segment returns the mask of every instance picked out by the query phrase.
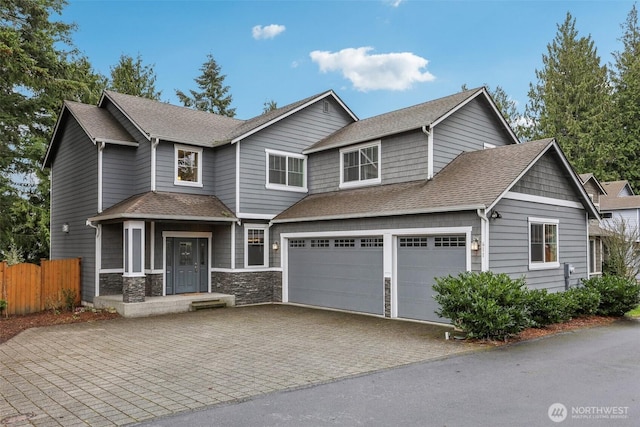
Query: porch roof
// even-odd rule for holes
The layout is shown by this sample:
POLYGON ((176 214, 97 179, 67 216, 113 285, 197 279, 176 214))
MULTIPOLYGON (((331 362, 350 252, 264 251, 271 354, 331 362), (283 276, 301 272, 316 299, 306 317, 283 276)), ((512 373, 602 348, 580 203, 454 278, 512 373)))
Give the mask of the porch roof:
POLYGON ((132 196, 97 215, 88 219, 92 222, 100 222, 117 219, 178 220, 182 221, 232 222, 238 220, 230 209, 225 206, 216 196, 175 193, 169 192, 148 192, 132 196))

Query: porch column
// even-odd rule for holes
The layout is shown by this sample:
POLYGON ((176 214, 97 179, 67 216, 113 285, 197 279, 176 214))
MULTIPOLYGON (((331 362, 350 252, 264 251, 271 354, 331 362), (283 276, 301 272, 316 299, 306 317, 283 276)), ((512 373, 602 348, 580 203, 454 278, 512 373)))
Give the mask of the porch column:
POLYGON ((123 230, 124 234, 123 239, 124 268, 123 281, 123 303, 145 302, 145 288, 146 280, 144 272, 145 225, 144 221, 125 221, 123 225, 123 230))

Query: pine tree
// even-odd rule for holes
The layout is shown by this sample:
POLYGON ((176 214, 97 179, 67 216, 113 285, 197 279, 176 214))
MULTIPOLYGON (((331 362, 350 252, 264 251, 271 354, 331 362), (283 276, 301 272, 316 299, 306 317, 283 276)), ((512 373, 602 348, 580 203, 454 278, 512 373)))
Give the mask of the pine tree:
POLYGON ((73 26, 62 22, 51 20, 51 14, 60 15, 66 2, 62 0, 4 0, 0 9, 0 124, 0 221, 0 253, 5 253, 12 246, 24 254, 27 261, 36 261, 48 257, 49 185, 47 172, 41 170, 41 163, 63 99, 91 102, 96 102, 105 81, 103 77, 93 71, 87 59, 79 54, 69 41, 73 26))
POLYGON ((200 69, 203 73, 198 77, 195 80, 201 92, 190 90, 190 96, 179 90, 176 90, 176 94, 183 105, 197 110, 210 112, 231 117, 235 117, 235 108, 229 108, 232 101, 232 97, 229 93, 229 86, 224 86, 224 80, 226 76, 221 74, 221 69, 211 54, 207 54, 207 60, 200 69))
POLYGON ((555 137, 577 173, 594 172, 601 180, 612 179, 611 167, 612 157, 611 143, 607 133, 611 102, 607 74, 607 67, 602 65, 591 37, 580 37, 575 27, 575 19, 568 12, 565 21, 557 27, 557 33, 552 42, 547 45, 547 53, 542 55, 543 69, 535 71, 537 82, 530 84, 529 99, 525 112, 525 120, 530 126, 525 129, 527 139, 555 137))
POLYGON ((621 26, 623 33, 620 39, 625 49, 621 52, 614 52, 614 70, 611 74, 612 86, 613 86, 614 112, 610 133, 614 139, 616 160, 614 166, 619 178, 628 180, 634 190, 640 191, 640 30, 637 10, 634 4, 625 21, 621 26))
POLYGON ((161 95, 161 91, 156 91, 155 83, 156 77, 153 65, 143 65, 141 56, 139 53, 135 60, 130 55, 121 55, 118 64, 111 68, 111 76, 109 88, 119 93, 142 97, 155 100, 159 100, 161 95))

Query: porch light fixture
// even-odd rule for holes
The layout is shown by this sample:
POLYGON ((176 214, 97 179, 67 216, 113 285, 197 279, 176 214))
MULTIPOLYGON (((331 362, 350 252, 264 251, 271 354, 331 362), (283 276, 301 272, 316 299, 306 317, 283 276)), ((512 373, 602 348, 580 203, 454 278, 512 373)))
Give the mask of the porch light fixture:
POLYGON ((502 216, 499 212, 494 210, 491 214, 491 219, 498 219, 502 218, 502 216))
POLYGON ((279 249, 279 245, 277 241, 275 242, 273 242, 272 246, 272 250, 274 251, 278 251, 279 249))
POLYGON ((69 224, 67 223, 63 223, 62 226, 62 232, 65 233, 69 233, 69 224))
POLYGON ((479 240, 476 238, 474 238, 471 243, 471 250, 474 251, 478 251, 479 249, 479 240))

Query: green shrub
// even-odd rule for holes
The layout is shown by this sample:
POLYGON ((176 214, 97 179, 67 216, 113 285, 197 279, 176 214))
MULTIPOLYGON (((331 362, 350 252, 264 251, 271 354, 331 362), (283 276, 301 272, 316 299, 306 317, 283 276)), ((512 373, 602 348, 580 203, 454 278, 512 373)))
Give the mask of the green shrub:
POLYGON ((622 316, 628 311, 636 307, 640 302, 640 286, 635 279, 630 279, 617 276, 601 276, 582 281, 585 287, 597 291, 600 296, 600 303, 597 310, 597 314, 615 316, 622 316))
POLYGON ((433 287, 437 293, 434 297, 441 307, 435 314, 451 319, 454 325, 466 332, 470 338, 504 339, 511 335, 516 335, 529 325, 530 321, 526 310, 526 292, 524 279, 513 280, 505 274, 497 274, 490 272, 475 273, 465 272, 455 277, 451 276, 436 279, 436 283, 433 287))
POLYGON ((4 311, 7 307, 7 301, 3 299, 0 299, 0 313, 3 313, 4 311))
POLYGON ((566 299, 570 316, 571 317, 587 316, 596 314, 601 300, 600 293, 595 289, 582 286, 582 287, 571 288, 562 294, 566 299))
POLYGON ((531 326, 538 328, 546 326, 550 324, 565 322, 572 317, 572 311, 567 297, 566 292, 550 293, 545 289, 534 289, 528 291, 526 295, 526 304, 531 322, 531 326))

